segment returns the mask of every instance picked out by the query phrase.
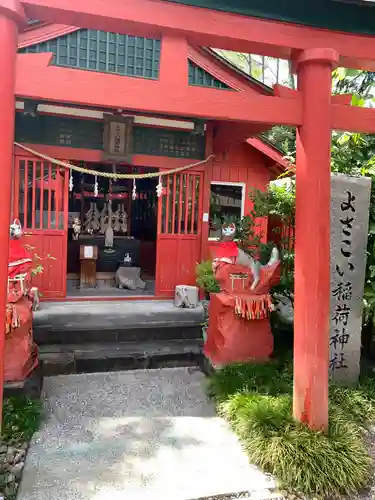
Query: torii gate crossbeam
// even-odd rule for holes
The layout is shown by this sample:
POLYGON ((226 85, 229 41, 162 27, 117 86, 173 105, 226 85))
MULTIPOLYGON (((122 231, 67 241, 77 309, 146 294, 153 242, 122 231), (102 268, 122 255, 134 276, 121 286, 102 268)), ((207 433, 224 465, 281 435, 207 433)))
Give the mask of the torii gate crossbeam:
MULTIPOLYGON (((270 125, 276 124, 294 126, 302 126, 302 100, 300 91, 294 91, 278 85, 276 89, 276 96, 267 96, 250 94, 243 92, 222 92, 211 89, 190 86, 180 87, 174 84, 169 75, 165 79, 162 71, 158 81, 127 78, 127 79, 114 75, 83 71, 50 65, 53 54, 42 53, 38 54, 17 54, 16 96, 40 102, 56 102, 91 107, 116 108, 159 114, 245 123, 249 122, 270 125), (121 78, 121 92, 118 91, 118 78, 121 78)), ((332 96, 332 115, 331 119, 332 129, 365 133, 375 133, 374 109, 350 107, 347 96, 332 96)), ((162 43, 161 64, 164 58, 164 43, 162 43)), ((175 77, 180 68, 175 65, 175 77)), ((182 50, 180 56, 183 61, 182 50)))

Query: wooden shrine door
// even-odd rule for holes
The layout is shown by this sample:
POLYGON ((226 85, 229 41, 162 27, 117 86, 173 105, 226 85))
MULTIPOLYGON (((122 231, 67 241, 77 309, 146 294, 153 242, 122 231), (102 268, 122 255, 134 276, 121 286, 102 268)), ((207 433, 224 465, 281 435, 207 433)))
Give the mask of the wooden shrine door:
POLYGON ((162 177, 164 186, 163 195, 159 198, 158 213, 158 225, 156 271, 156 296, 173 296, 176 285, 184 284, 189 285, 195 285, 195 268, 201 257, 201 233, 203 198, 202 194, 203 184, 203 174, 189 171, 185 173, 168 174, 162 177))
POLYGON ((33 285, 38 286, 43 298, 54 298, 65 297, 66 293, 68 210, 68 182, 69 174, 68 170, 37 158, 15 155, 14 182, 13 217, 19 219, 25 234, 25 241, 32 249, 34 256, 34 269, 39 263, 43 268, 43 272, 32 277, 33 285))

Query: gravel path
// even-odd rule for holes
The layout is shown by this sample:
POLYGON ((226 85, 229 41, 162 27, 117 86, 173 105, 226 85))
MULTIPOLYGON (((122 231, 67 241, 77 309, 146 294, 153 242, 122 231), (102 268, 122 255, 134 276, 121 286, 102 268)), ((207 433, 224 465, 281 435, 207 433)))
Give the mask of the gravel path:
POLYGON ((204 394, 204 377, 200 372, 182 368, 62 376, 47 378, 44 385, 44 396, 48 415, 40 431, 34 436, 27 457, 19 493, 18 500, 153 500, 189 500, 205 498, 218 499, 246 498, 246 492, 251 490, 252 498, 266 498, 274 488, 272 481, 255 467, 250 465, 236 438, 225 422, 216 416, 213 407, 204 394))

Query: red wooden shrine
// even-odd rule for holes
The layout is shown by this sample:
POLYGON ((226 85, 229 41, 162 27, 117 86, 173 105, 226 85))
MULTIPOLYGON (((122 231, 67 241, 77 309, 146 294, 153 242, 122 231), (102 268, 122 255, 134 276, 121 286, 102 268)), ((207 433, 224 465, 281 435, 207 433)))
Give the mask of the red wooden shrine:
MULTIPOLYGON (((238 127, 227 123, 212 120, 206 122, 204 134, 205 146, 203 153, 206 158, 212 156, 211 161, 183 172, 164 176, 162 181, 164 186, 163 193, 158 202, 156 241, 141 244, 140 250, 142 269, 155 269, 155 298, 172 297, 178 283, 194 284, 196 263, 203 259, 210 258, 210 251, 217 243, 210 233, 204 214, 210 214, 210 184, 242 187, 242 215, 249 213, 252 207, 248 194, 251 188, 265 189, 268 183, 288 166, 280 152, 258 138, 249 139, 249 135, 265 130, 265 126, 249 124, 238 127), (171 255, 174 263, 171 267, 171 255)), ((55 174, 56 167, 52 163, 43 161, 18 145, 15 149, 15 165, 13 211, 15 215, 21 217, 30 243, 35 247, 35 253, 43 259, 44 273, 34 279, 42 294, 42 300, 64 300, 67 295, 66 277, 67 269, 66 263, 68 226, 67 215, 69 194, 67 177, 56 185, 55 174), (25 163, 27 159, 29 189, 24 197, 25 163), (35 226, 35 210, 45 215, 35 226), (48 226, 48 221, 54 222, 58 215, 59 225, 48 226), (48 168, 52 169, 52 178, 48 180, 48 168), (43 178, 40 165, 46 165, 43 178), (58 204, 55 208, 55 196, 58 204), (53 201, 49 206, 47 200, 53 201)), ((191 47, 179 38, 163 37, 160 60, 160 78, 174 81, 177 77, 170 69, 184 70, 180 81, 175 83, 183 88, 187 79, 185 53, 198 72, 203 73, 225 89, 243 93, 250 96, 273 94, 272 89, 233 69, 210 50, 191 47)), ((103 162, 103 155, 101 150, 84 147, 55 146, 26 141, 24 146, 45 155, 76 164, 83 162, 92 166, 103 162)), ((182 150, 181 157, 159 156, 148 154, 134 154, 131 161, 133 168, 143 170, 145 166, 167 174, 168 170, 199 162, 193 157, 189 157, 189 150, 177 147, 182 150)), ((79 29, 50 24, 49 29, 43 24, 21 33, 19 48, 24 50, 35 47, 35 42, 49 43, 50 38, 75 32, 79 29)), ((39 117, 64 118, 81 115, 59 101, 59 106, 44 105, 39 117)), ((92 72, 90 77, 95 79, 99 76, 106 85, 113 86, 113 92, 117 95, 122 92, 123 81, 128 82, 127 78, 118 79, 116 75, 92 72)), ((180 132, 187 123, 179 118, 174 122, 153 117, 148 127, 156 131, 164 123, 180 132)), ((28 53, 19 55, 27 64, 52 58, 50 53, 28 53)), ((57 69, 65 79, 68 75, 83 78, 85 71, 50 66, 53 72, 57 69)), ((130 192, 123 194, 112 194, 112 200, 123 199, 131 206, 130 192)), ((89 191, 74 193, 75 200, 93 196, 89 191)), ((21 92, 17 101, 22 107, 17 107, 18 117, 23 117, 21 92)), ((33 77, 40 79, 39 68, 29 68, 33 77)), ((86 110, 86 118, 75 118, 82 123, 92 123, 86 110)), ((266 220, 259 230, 266 235, 266 220)), ((60 166, 57 170, 59 180, 64 170, 60 166)), ((99 192, 96 199, 102 199, 106 196, 99 192)), ((215 88, 207 88, 211 94, 215 95, 215 88)), ((36 117, 30 126, 38 126, 36 117)), ((94 111, 94 117, 100 116, 100 112, 94 111)), ((73 300, 86 300, 77 296, 73 300)), ((23 72, 18 68, 18 74, 23 72)))
MULTIPOLYGON (((326 428, 328 416, 329 249, 330 171, 330 138, 332 129, 375 133, 374 109, 350 108, 345 100, 331 97, 331 72, 336 65, 375 70, 375 36, 332 31, 234 14, 155 0, 91 0, 68 2, 61 0, 0 0, 0 45, 2 49, 2 77, 0 81, 0 164, 2 169, 3 207, 0 213, 0 240, 4 248, 8 247, 11 204, 15 102, 15 96, 40 101, 67 103, 81 106, 130 110, 161 115, 198 118, 221 123, 231 121, 226 134, 222 133, 223 141, 232 136, 247 138, 255 133, 276 123, 298 126, 295 294, 295 362, 294 413, 297 419, 305 418, 312 428, 326 428), (75 26, 150 37, 162 37, 159 80, 123 79, 118 87, 118 76, 71 69, 50 65, 52 55, 42 54, 16 56, 19 32, 26 24, 26 13, 29 18, 66 24, 64 29, 75 26), (298 78, 298 90, 271 96, 242 91, 224 92, 186 84, 188 47, 207 46, 292 59, 298 78), (172 49, 171 42, 179 46, 178 54, 172 49)), ((0 310, 5 315, 7 263, 7 252, 0 252, 0 310)), ((208 223, 202 217, 200 230, 202 251, 207 250, 208 223)), ((204 178, 203 213, 207 212, 209 201, 205 195, 209 180, 204 178)), ((182 242, 184 236, 178 223, 173 229, 182 242)), ((0 352, 4 353, 4 334, 0 342, 0 352)), ((210 176, 213 168, 211 164, 204 173, 210 176)), ((160 237, 167 241, 168 234, 160 233, 160 237)), ((193 242, 189 254, 194 255, 193 242)))

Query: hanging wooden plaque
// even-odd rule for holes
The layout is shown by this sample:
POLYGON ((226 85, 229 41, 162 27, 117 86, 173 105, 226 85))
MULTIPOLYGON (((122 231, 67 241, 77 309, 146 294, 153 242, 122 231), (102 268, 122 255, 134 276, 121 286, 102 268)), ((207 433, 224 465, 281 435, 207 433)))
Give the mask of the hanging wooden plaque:
POLYGON ((113 160, 117 162, 122 162, 131 163, 132 157, 132 132, 134 117, 128 116, 104 115, 103 155, 105 160, 113 160))

